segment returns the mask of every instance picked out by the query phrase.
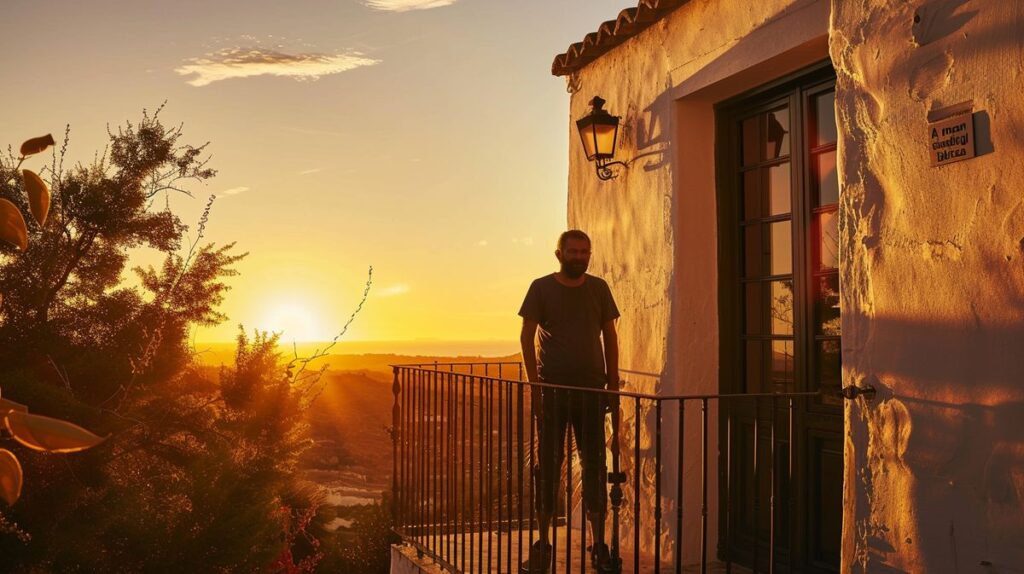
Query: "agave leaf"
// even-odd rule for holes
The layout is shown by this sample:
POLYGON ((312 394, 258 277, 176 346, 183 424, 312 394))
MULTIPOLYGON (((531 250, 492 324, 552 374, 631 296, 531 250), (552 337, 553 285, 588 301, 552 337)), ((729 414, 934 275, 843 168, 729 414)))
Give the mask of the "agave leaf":
POLYGON ((45 183, 38 175, 30 170, 23 170, 23 175, 25 188, 29 201, 30 209, 32 214, 40 226, 44 225, 48 212, 50 204, 50 192, 45 183))
POLYGON ((8 505, 12 505, 17 501, 20 496, 23 480, 23 475, 21 466, 14 454, 5 449, 0 449, 0 499, 4 500, 8 505))
POLYGON ((44 136, 28 139, 21 145, 20 150, 21 155, 24 156, 32 155, 43 151, 55 143, 51 133, 44 136))
POLYGON ((69 422, 58 419, 15 411, 7 413, 5 419, 6 426, 16 440, 23 445, 35 450, 58 453, 68 453, 82 451, 103 442, 104 438, 96 435, 81 427, 69 422))
POLYGON ((5 399, 0 398, 0 414, 5 414, 11 411, 28 412, 27 406, 5 399))
POLYGON ((0 239, 8 242, 16 246, 23 251, 27 249, 28 243, 26 223, 20 211, 13 203, 8 200, 0 198, 0 239))

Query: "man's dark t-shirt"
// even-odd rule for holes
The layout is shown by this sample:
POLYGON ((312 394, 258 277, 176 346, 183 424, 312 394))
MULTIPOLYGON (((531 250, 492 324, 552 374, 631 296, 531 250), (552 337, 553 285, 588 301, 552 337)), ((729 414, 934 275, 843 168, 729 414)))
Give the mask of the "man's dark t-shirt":
POLYGON ((545 380, 556 383, 577 384, 585 383, 589 386, 600 387, 604 385, 605 365, 601 341, 602 325, 620 315, 607 283, 600 278, 587 274, 581 286, 571 287, 561 284, 552 274, 533 280, 518 315, 539 323, 540 352, 538 359, 539 376, 545 380))

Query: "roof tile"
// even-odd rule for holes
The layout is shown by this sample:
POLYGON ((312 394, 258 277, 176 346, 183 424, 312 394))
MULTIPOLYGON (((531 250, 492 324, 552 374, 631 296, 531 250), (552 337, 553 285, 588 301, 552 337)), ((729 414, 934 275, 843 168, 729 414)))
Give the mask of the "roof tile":
POLYGON ((638 34, 651 25, 664 17, 670 12, 689 0, 639 0, 637 6, 622 10, 616 19, 607 21, 601 24, 597 31, 586 35, 583 41, 571 44, 565 52, 556 56, 552 64, 552 74, 558 76, 568 75, 580 69, 627 39, 638 34))

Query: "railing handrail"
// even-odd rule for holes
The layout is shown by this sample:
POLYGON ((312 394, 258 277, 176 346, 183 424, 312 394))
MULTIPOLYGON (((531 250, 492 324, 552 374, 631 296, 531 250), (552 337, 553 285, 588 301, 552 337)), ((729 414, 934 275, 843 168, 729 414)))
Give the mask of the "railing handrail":
MULTIPOLYGON (((811 391, 776 393, 745 393, 662 395, 621 390, 611 390, 602 388, 565 385, 524 380, 508 379, 473 373, 447 371, 443 373, 461 376, 470 376, 482 381, 505 383, 535 387, 599 393, 637 399, 669 401, 670 400, 682 400, 762 398, 774 397, 779 398, 812 397, 823 395, 822 390, 811 391)), ((407 365, 403 364, 388 365, 394 369, 403 368, 413 371, 436 372, 422 366, 433 366, 428 364, 407 365)), ((508 362, 500 363, 496 362, 490 363, 478 362, 476 363, 438 363, 438 366, 461 365, 501 364, 512 365, 521 363, 508 362)))

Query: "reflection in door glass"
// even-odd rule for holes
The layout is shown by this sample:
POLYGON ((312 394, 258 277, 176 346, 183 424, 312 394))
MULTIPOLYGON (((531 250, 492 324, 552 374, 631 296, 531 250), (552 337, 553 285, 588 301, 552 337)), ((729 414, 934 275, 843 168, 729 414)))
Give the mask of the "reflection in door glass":
POLYGON ((790 164, 787 162, 779 165, 770 167, 768 180, 769 186, 769 201, 770 211, 769 215, 781 215, 791 212, 790 164))
POLYGON ((771 234, 771 262, 770 275, 776 275, 788 274, 792 272, 792 226, 790 221, 783 221, 770 224, 771 234))
POLYGON ((781 157, 789 154, 790 148, 790 139, 789 134, 790 130, 789 115, 788 107, 767 113, 766 123, 765 146, 765 159, 772 159, 781 157))

